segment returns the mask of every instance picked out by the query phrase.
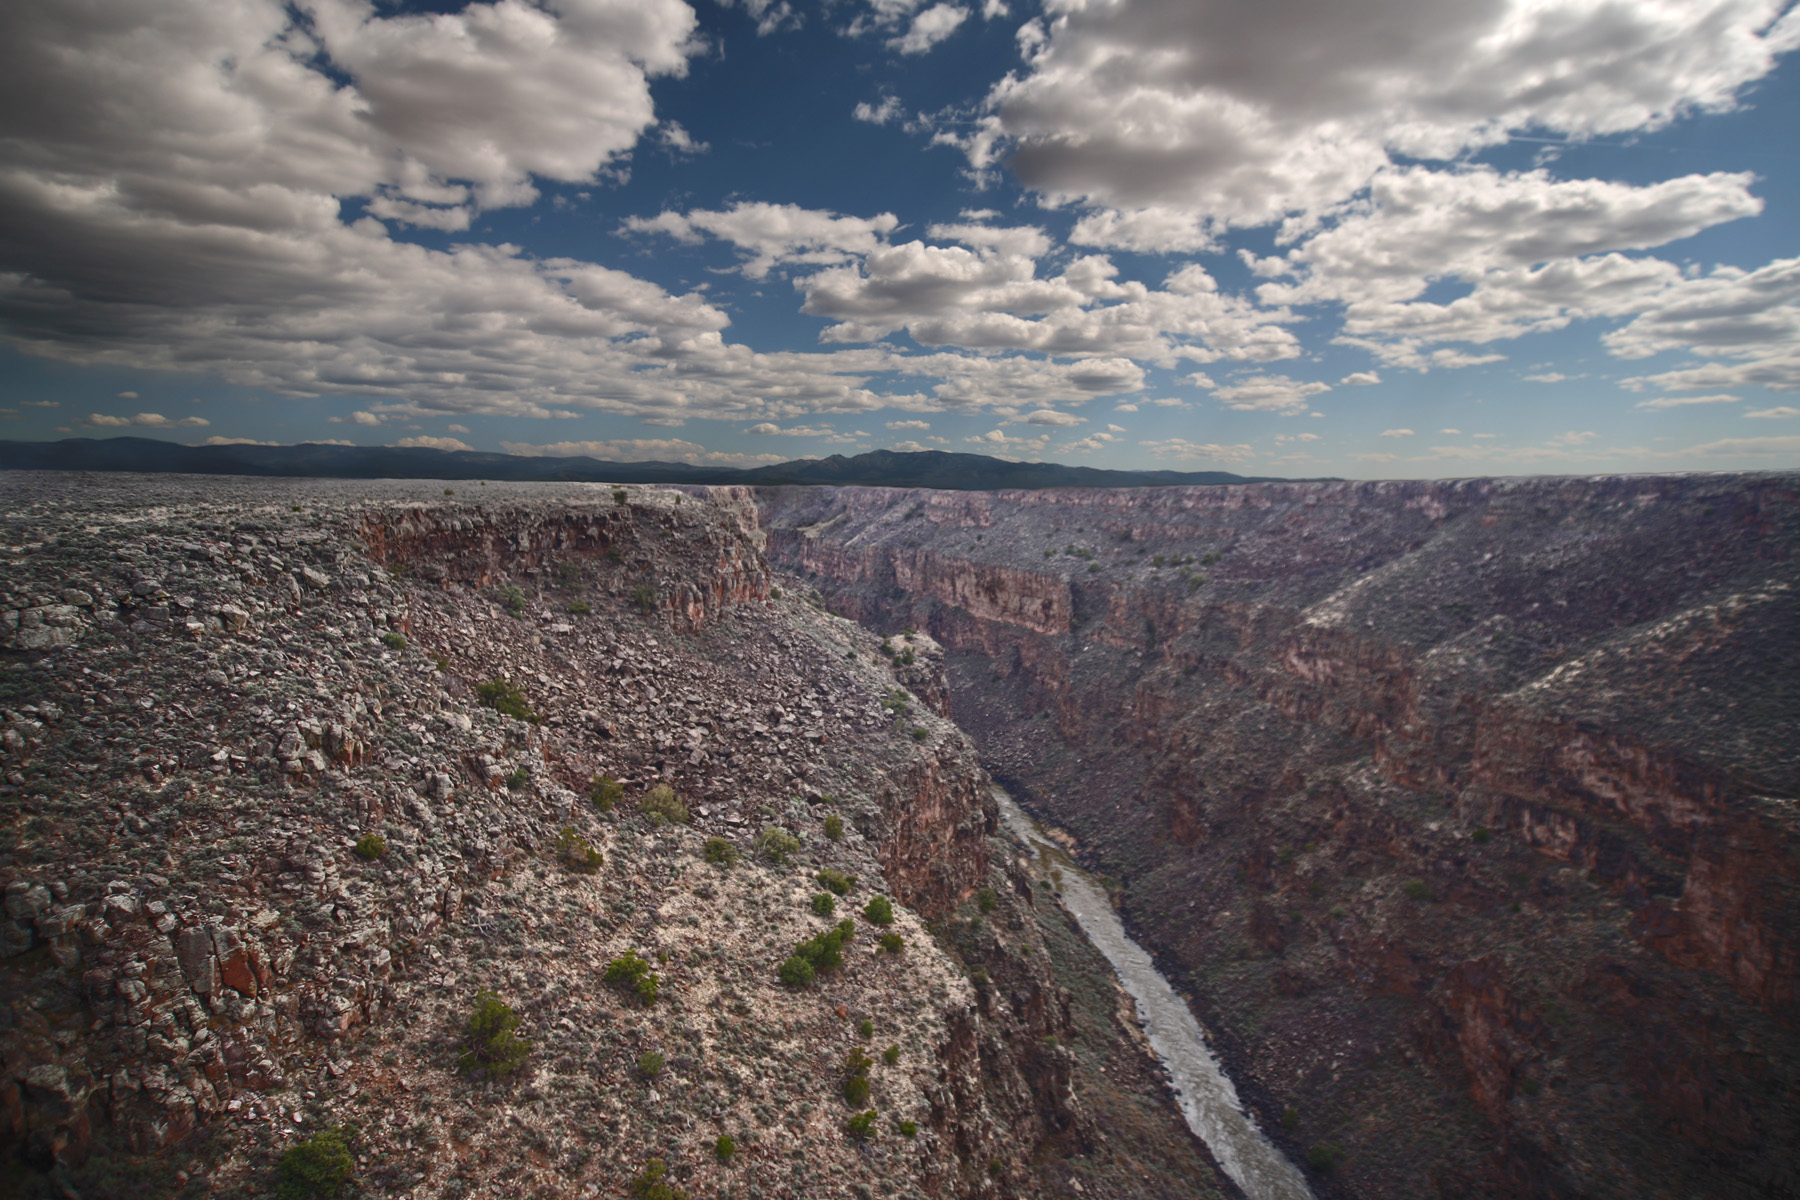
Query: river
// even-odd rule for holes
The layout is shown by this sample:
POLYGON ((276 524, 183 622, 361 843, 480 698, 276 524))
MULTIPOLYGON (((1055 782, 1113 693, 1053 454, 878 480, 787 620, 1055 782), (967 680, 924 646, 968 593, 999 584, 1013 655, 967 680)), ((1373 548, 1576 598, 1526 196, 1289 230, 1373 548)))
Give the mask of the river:
POLYGON ((1105 892, 1002 788, 992 790, 1006 826, 1032 853, 1037 873, 1057 886, 1061 901, 1095 947, 1107 958, 1134 1003, 1150 1044, 1170 1075, 1179 1107, 1190 1129, 1204 1142, 1227 1175, 1253 1200, 1313 1200, 1301 1172, 1268 1141, 1245 1110, 1229 1077, 1224 1074, 1191 1010, 1154 965, 1149 955, 1128 937, 1105 892))

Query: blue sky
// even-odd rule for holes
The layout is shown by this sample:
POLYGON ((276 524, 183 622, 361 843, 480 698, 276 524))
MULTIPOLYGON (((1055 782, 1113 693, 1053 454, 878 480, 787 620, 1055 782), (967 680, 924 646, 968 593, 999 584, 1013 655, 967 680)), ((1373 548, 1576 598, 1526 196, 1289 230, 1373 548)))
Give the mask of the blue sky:
POLYGON ((179 440, 340 441, 745 465, 877 448, 957 450, 1103 466, 1374 477, 1800 467, 1799 14, 1783 0, 1039 0, 528 0, 400 6, 340 0, 94 0, 78 5, 6 6, 0 39, 0 438, 141 434, 179 440))

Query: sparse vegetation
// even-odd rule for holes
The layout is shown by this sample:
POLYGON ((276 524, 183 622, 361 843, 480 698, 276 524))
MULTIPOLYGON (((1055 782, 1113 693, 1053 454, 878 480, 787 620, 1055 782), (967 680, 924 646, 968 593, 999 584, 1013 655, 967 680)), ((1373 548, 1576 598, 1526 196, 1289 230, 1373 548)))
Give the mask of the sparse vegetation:
POLYGON ((976 900, 979 911, 985 914, 993 911, 997 905, 997 894, 994 888, 990 886, 984 886, 977 891, 976 900))
POLYGON ((477 685, 475 691, 480 702, 504 715, 532 723, 541 723, 542 717, 532 710, 524 693, 515 685, 503 677, 497 677, 477 685))
POLYGON ((407 645, 407 640, 401 633, 390 631, 381 635, 380 639, 384 645, 395 651, 403 650, 407 645))
POLYGON ((1343 1157, 1343 1150, 1336 1143, 1322 1143, 1313 1146, 1307 1152, 1307 1163, 1321 1173, 1331 1173, 1343 1157))
POLYGON ((583 600, 576 600, 569 603, 567 610, 570 614, 577 615, 584 615, 590 613, 592 609, 590 604, 583 600))
POLYGON ((1433 891, 1423 879, 1408 879, 1403 885, 1402 890, 1406 897, 1416 902, 1428 902, 1434 899, 1433 891))
POLYGON ((333 1127, 315 1133, 284 1151, 277 1164, 277 1200, 313 1200, 337 1196, 354 1171, 355 1163, 347 1143, 347 1136, 343 1128, 333 1127))
POLYGON ((830 916, 835 912, 836 906, 835 898, 831 894, 825 893, 817 893, 811 897, 811 907, 815 914, 822 916, 830 916))
POLYGON ((920 726, 914 726, 911 731, 911 736, 915 742, 923 742, 927 740, 929 736, 929 731, 926 727, 920 726))
POLYGON ((459 1070, 465 1074, 484 1074, 494 1078, 503 1077, 520 1067, 530 1051, 533 1043, 517 1036, 515 1032, 520 1022, 519 1016, 493 992, 484 990, 477 994, 475 1007, 468 1020, 464 1040, 464 1050, 458 1061, 459 1070))
POLYGON ((890 1066, 894 1065, 898 1062, 901 1052, 898 1045, 891 1045, 882 1052, 882 1059, 885 1064, 890 1066))
POLYGON ((625 954, 610 961, 603 974, 604 982, 623 994, 635 997, 645 1008, 655 1003, 660 982, 659 976, 650 968, 650 964, 634 951, 628 950, 625 954))
POLYGON ((890 931, 881 935, 880 946, 883 952, 897 955, 902 952, 904 945, 904 938, 900 933, 890 931))
POLYGON ((910 1119, 903 1119, 898 1122, 898 1129, 902 1136, 910 1139, 915 1138, 918 1130, 917 1123, 910 1119))
POLYGON ((789 856, 798 852, 802 845, 796 837, 780 826, 768 826, 758 836, 756 844, 757 853, 775 865, 786 865, 789 856))
POLYGON ((686 805, 678 799, 672 787, 666 784, 658 784, 647 793, 640 802, 640 809, 651 821, 653 825, 660 825, 664 823, 684 825, 690 821, 690 814, 686 805))
POLYGON ((891 925, 894 919, 893 908, 890 900, 885 896, 878 895, 871 898, 863 910, 864 917, 873 924, 884 926, 891 925))
POLYGON ((833 841, 841 840, 843 833, 843 822, 840 816, 834 813, 827 815, 824 821, 824 832, 826 837, 833 841))
POLYGON ((592 874, 598 871, 604 863, 603 853, 591 844, 588 839, 572 827, 564 827, 551 844, 558 860, 566 870, 583 874, 592 874))
POLYGON ((876 1134, 875 1123, 878 1115, 875 1110, 871 1109, 849 1118, 846 1122, 846 1132, 853 1138, 863 1141, 875 1139, 876 1134))
POLYGON ((812 983, 818 973, 835 970, 842 966, 842 947, 855 933, 854 921, 842 920, 832 928, 801 941, 795 948, 793 954, 779 967, 778 976, 786 986, 798 988, 812 983))
POLYGON ((595 778, 590 788, 589 795, 595 806, 600 812, 611 812, 623 797, 624 785, 607 775, 600 775, 595 778))
POLYGON ((686 1192, 671 1185, 667 1180, 667 1166, 665 1160, 657 1157, 648 1160, 641 1173, 633 1179, 630 1186, 631 1194, 636 1200, 685 1200, 686 1192))
POLYGON ((736 1153, 736 1142, 731 1136, 722 1134, 716 1140, 714 1146, 714 1153, 719 1162, 729 1162, 736 1153))
POLYGON ((658 601, 657 589, 647 580, 641 580, 635 585, 633 600, 641 615, 648 616, 654 611, 658 601))
POLYGON ((627 503, 628 495, 627 490, 621 487, 615 487, 612 492, 612 496, 616 505, 623 505, 627 503))
POLYGON ((379 834, 369 833, 362 836, 355 845, 355 854, 367 861, 373 861, 379 859, 385 855, 387 851, 386 839, 379 834))
POLYGON ((853 1109, 861 1109, 867 1102, 872 1089, 868 1073, 874 1061, 859 1048, 853 1048, 845 1059, 842 1092, 847 1105, 853 1109))
POLYGON ((1485 844, 1492 840, 1492 832, 1488 828, 1478 826, 1471 832, 1471 839, 1477 844, 1485 844))
POLYGON ((637 1064, 637 1069, 644 1078, 653 1080, 661 1075, 665 1068, 665 1057, 658 1051, 648 1051, 638 1057, 637 1064))
POLYGON ((504 781, 508 791, 517 791, 529 784, 531 777, 530 772, 524 768, 519 768, 507 775, 504 781))
POLYGON ((847 895, 854 885, 855 878, 833 868, 825 868, 818 873, 816 877, 818 883, 828 891, 838 896, 847 895))
POLYGON ((1281 1127, 1285 1130, 1291 1131, 1298 1127, 1299 1119, 1297 1111, 1290 1106, 1284 1108, 1279 1120, 1281 1127))
POLYGON ((704 860, 709 863, 723 867, 730 867, 739 860, 740 855, 735 845, 725 838, 716 836, 706 839, 703 849, 704 860))
POLYGON ((515 585, 508 584, 499 589, 499 597, 504 608, 511 616, 518 618, 524 615, 528 599, 525 593, 515 585))

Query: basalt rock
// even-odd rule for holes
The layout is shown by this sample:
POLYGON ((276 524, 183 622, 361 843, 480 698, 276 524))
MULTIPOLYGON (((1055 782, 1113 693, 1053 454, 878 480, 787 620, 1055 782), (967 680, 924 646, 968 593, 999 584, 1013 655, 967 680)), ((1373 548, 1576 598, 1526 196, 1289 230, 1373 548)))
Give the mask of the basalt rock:
POLYGON ((1071 831, 1096 868, 1121 879, 1123 912, 1211 1025, 1244 1090, 1298 1158, 1337 1164, 1316 1186, 1343 1195, 1635 1196, 1660 1194, 1779 1195, 1800 1187, 1800 690, 1800 478, 1772 474, 965 493, 770 488, 760 494, 772 555, 839 611, 884 634, 917 626, 947 647, 953 717, 974 736, 985 764, 1042 816, 1071 831))

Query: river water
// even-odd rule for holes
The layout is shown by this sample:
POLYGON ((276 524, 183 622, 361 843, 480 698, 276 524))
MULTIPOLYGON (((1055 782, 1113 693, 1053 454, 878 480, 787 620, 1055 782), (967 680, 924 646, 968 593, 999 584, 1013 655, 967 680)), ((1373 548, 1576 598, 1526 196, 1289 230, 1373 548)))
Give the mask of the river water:
POLYGON ((1135 1005, 1151 1046, 1169 1072, 1181 1111, 1191 1130, 1205 1143, 1227 1175, 1253 1200, 1313 1200, 1301 1172, 1268 1142, 1242 1105, 1230 1079, 1224 1074, 1191 1010, 1155 967, 1149 955, 1128 937, 1105 892, 1002 788, 992 790, 1006 826, 1032 853, 1037 873, 1057 887, 1063 904, 1095 947, 1108 959, 1135 1005))

